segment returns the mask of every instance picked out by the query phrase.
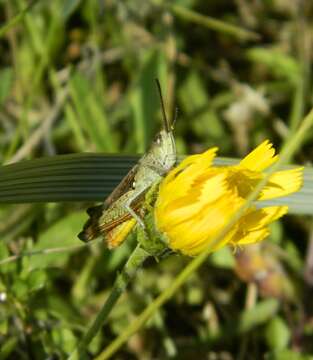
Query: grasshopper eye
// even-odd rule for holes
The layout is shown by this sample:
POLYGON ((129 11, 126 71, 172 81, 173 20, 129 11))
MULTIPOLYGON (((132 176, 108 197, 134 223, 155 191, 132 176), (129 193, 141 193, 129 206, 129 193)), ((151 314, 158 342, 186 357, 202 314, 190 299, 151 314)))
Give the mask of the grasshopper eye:
POLYGON ((134 180, 131 185, 131 188, 134 190, 136 187, 136 183, 134 180))
POLYGON ((161 136, 162 135, 158 134, 155 139, 156 144, 159 145, 161 144, 162 140, 161 136))

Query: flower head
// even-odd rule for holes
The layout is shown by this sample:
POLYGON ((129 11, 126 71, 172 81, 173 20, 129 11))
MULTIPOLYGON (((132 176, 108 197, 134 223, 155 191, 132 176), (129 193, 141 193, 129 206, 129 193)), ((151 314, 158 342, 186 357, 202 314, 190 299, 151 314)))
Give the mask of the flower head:
MULTIPOLYGON (((210 242, 221 230, 243 204, 256 185, 265 175, 263 171, 279 159, 269 141, 265 141, 249 154, 238 165, 217 167, 211 165, 218 148, 212 148, 201 154, 189 156, 167 175, 160 185, 159 194, 155 206, 154 214, 157 228, 166 237, 169 247, 184 254, 193 256, 206 249, 210 242)), ((254 204, 245 213, 214 250, 228 244, 238 246, 257 242, 263 240, 269 233, 268 224, 284 215, 288 211, 288 206, 274 206, 257 209, 254 204)), ((266 200, 286 195, 299 190, 302 184, 302 167, 274 173, 259 195, 258 200, 266 200)))

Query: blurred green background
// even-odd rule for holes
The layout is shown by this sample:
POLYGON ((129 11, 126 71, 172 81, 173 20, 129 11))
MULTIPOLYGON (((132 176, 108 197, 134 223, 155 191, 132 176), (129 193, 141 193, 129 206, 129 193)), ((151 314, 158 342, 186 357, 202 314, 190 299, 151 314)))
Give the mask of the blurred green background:
MULTIPOLYGON (((241 157, 266 138, 270 139, 278 150, 293 134, 305 114, 312 106, 312 34, 313 2, 303 0, 219 0, 133 1, 63 0, 46 1, 2 0, 0 6, 0 156, 2 164, 58 154, 93 152, 132 154, 144 152, 161 124, 161 113, 154 78, 160 79, 169 117, 179 108, 175 134, 179 155, 200 152, 211 146, 219 146, 219 156, 241 157)), ((233 253, 230 248, 215 253, 162 310, 117 353, 116 359, 221 359, 309 359, 313 353, 313 316, 312 312, 313 256, 312 226, 309 218, 290 216, 273 225, 270 238, 261 245, 247 247, 245 251, 233 253)), ((65 203, 2 205, 0 212, 0 359, 64 359, 69 355, 106 298, 117 272, 122 266, 134 245, 133 240, 110 252, 100 243, 70 251, 62 248, 80 245, 77 235, 87 217, 84 211, 89 204, 65 203), (5 262, 10 255, 39 250, 38 255, 5 262), (57 247, 54 252, 45 251, 57 247)), ((114 309, 109 322, 88 348, 90 358, 98 353, 161 292, 186 265, 188 258, 173 256, 161 262, 149 261, 114 309)), ((309 163, 312 156, 312 133, 293 162, 309 163)))

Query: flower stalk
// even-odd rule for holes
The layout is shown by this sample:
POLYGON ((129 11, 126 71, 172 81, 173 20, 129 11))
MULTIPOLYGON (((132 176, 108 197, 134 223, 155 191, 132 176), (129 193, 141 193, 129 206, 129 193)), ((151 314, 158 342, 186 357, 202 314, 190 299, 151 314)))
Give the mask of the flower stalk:
POLYGON ((86 349, 88 345, 96 335, 104 324, 105 324, 110 313, 120 297, 126 289, 129 283, 133 278, 138 270, 140 269, 143 263, 150 255, 149 253, 142 248, 140 244, 138 244, 130 256, 123 269, 117 276, 114 284, 110 294, 103 305, 97 316, 91 325, 83 336, 80 342, 76 348, 72 353, 68 359, 69 360, 73 360, 80 359, 82 354, 86 349))

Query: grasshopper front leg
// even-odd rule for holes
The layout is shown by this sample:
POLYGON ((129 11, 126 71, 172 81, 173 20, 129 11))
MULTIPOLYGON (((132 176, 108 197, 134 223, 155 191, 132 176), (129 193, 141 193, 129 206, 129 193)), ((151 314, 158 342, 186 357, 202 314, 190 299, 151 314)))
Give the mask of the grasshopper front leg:
MULTIPOLYGON (((145 192, 148 190, 150 193, 152 188, 153 189, 158 186, 159 180, 160 182, 161 177, 156 174, 154 175, 155 179, 154 182, 150 185, 152 185, 150 189, 146 186, 142 186, 141 188, 136 188, 134 189, 132 194, 129 194, 128 198, 127 199, 124 203, 123 205, 126 210, 137 222, 141 227, 141 228, 145 229, 145 224, 141 217, 132 209, 131 204, 137 199, 145 192)), ((144 201, 147 202, 147 201, 148 200, 144 201)))

